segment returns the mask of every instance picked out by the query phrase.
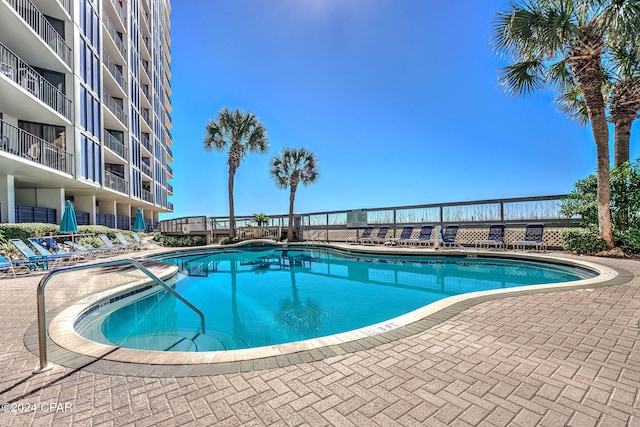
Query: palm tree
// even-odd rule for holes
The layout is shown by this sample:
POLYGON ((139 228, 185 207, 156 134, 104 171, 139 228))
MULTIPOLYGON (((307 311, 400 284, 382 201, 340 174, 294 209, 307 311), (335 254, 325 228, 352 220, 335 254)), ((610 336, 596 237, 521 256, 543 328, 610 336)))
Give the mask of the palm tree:
POLYGON ((253 113, 244 113, 238 110, 230 111, 225 107, 220 110, 217 117, 217 121, 210 120, 206 127, 206 135, 203 142, 205 149, 209 151, 214 148, 218 151, 223 151, 228 148, 228 155, 229 175, 228 184, 230 233, 229 238, 235 238, 235 219, 233 193, 234 185, 234 178, 242 160, 248 151, 253 152, 265 153, 268 149, 267 135, 265 127, 253 113))
POLYGON ((298 185, 301 183, 305 186, 316 181, 318 177, 317 159, 315 154, 305 149, 290 149, 284 148, 281 153, 273 158, 270 173, 278 187, 283 189, 290 188, 290 196, 288 226, 288 232, 287 237, 288 241, 292 241, 293 231, 293 218, 295 195, 298 185))
MULTIPOLYGON (((614 124, 614 167, 617 167, 630 160, 629 153, 631 126, 637 117, 640 110, 640 47, 637 42, 619 44, 607 48, 607 62, 609 66, 603 74, 603 95, 609 109, 609 122, 614 124)), ((569 78, 561 94, 556 98, 560 111, 583 126, 589 124, 588 110, 580 89, 573 78, 569 78)))
POLYGON ((630 160, 629 155, 630 136, 632 124, 638 117, 640 110, 640 38, 636 35, 635 40, 625 41, 610 48, 610 56, 614 71, 614 77, 609 98, 610 122, 615 123, 614 136, 614 166, 619 166, 630 160))
POLYGON ((609 136, 602 88, 603 74, 602 57, 606 42, 611 35, 633 33, 640 23, 640 3, 636 0, 524 0, 518 3, 512 3, 508 10, 499 12, 494 32, 496 50, 513 58, 515 63, 502 69, 501 81, 507 92, 526 94, 549 85, 560 88, 561 93, 568 78, 573 76, 585 102, 597 150, 598 204, 599 233, 609 248, 613 248, 613 237, 611 227, 610 198, 610 163, 608 145, 609 136))

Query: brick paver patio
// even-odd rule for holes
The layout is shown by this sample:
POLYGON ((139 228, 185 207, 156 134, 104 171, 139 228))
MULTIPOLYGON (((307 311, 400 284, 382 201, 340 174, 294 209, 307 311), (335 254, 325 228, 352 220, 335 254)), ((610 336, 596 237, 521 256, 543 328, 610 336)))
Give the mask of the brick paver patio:
MULTIPOLYGON (((188 377, 164 377, 103 374, 89 367, 72 368, 56 365, 50 372, 34 375, 38 359, 22 342, 36 315, 35 289, 41 276, 0 280, 0 400, 26 413, 0 412, 0 426, 50 425, 54 426, 259 425, 328 425, 539 426, 640 426, 640 260, 582 258, 633 273, 632 280, 618 285, 505 297, 476 304, 445 321, 413 335, 374 347, 304 363, 245 372, 188 377)), ((54 278, 47 294, 47 308, 53 308, 85 293, 130 279, 131 273, 90 275, 79 271, 74 277, 54 278)))

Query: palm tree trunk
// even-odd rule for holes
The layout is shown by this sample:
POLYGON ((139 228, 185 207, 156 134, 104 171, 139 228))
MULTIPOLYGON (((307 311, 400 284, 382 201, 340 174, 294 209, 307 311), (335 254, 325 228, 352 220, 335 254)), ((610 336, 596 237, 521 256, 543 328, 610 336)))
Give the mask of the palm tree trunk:
POLYGON ((233 239, 235 236, 235 224, 234 201, 233 195, 234 185, 234 178, 236 169, 230 165, 229 170, 228 192, 229 200, 229 209, 230 213, 229 218, 229 239, 233 239))
POLYGON ((629 161, 630 133, 634 117, 632 117, 631 120, 623 119, 616 121, 614 131, 614 167, 619 166, 625 162, 629 161))
POLYGON ((288 229, 287 238, 288 242, 292 242, 293 240, 293 222, 294 206, 295 194, 297 187, 297 186, 292 185, 290 191, 289 217, 288 222, 288 229))
POLYGON ((614 247, 611 222, 610 199, 610 164, 608 138, 608 127, 603 108, 599 113, 591 115, 592 130, 596 144, 597 156, 597 196, 598 214, 599 234, 601 238, 605 240, 607 246, 610 250, 614 247))

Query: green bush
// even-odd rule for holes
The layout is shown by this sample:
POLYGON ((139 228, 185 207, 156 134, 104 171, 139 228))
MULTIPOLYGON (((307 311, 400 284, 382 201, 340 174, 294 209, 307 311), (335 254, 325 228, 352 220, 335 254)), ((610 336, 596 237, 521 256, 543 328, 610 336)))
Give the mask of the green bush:
POLYGON ((237 237, 231 238, 223 238, 220 242, 221 245, 227 245, 237 243, 241 240, 236 236, 237 237))
POLYGON ((20 239, 25 240, 31 237, 42 237, 59 233, 59 226, 55 224, 35 223, 21 223, 19 224, 0 224, 0 232, 6 240, 15 239, 20 239))
POLYGON ((0 253, 5 259, 10 260, 20 259, 24 258, 19 251, 14 245, 4 242, 6 243, 0 243, 0 253))
POLYGON ((95 236, 85 236, 75 241, 79 244, 84 247, 89 248, 101 248, 105 247, 104 243, 102 241, 99 237, 95 236))
POLYGON ((561 238, 564 248, 570 251, 581 254, 594 254, 606 250, 606 242, 600 238, 597 229, 571 228, 573 229, 565 229, 561 231, 561 238))
POLYGON ((171 236, 158 233, 153 237, 155 238, 153 239, 166 246, 177 247, 200 246, 206 244, 206 239, 202 236, 171 236))
POLYGON ((622 231, 614 230, 613 234, 614 236, 614 242, 616 246, 620 247, 625 254, 640 254, 640 229, 635 229, 633 230, 628 230, 622 231))

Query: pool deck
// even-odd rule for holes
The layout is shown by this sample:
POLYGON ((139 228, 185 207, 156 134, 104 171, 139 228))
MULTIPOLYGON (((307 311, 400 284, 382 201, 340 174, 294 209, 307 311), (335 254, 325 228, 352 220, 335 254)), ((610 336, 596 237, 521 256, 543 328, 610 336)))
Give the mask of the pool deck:
MULTIPOLYGON (((615 268, 621 272, 619 284, 511 295, 475 301, 458 308, 457 313, 441 316, 428 325, 405 329, 401 335, 380 339, 376 346, 330 347, 305 362, 271 358, 250 367, 225 365, 224 373, 202 373, 195 367, 191 376, 177 370, 174 375, 155 365, 124 366, 119 372, 102 360, 88 360, 83 364, 71 359, 42 374, 32 374, 39 358, 30 351, 36 315, 36 288, 42 274, 0 281, 0 403, 6 402, 21 413, 0 412, 0 426, 47 425, 57 426, 254 425, 347 425, 535 426, 640 426, 640 260, 579 257, 547 251, 546 256, 584 260, 615 268)), ((87 294, 133 280, 131 271, 112 272, 97 274, 85 270, 53 278, 47 292, 48 311, 87 294)), ((155 273, 162 274, 162 266, 150 266, 155 273)))

